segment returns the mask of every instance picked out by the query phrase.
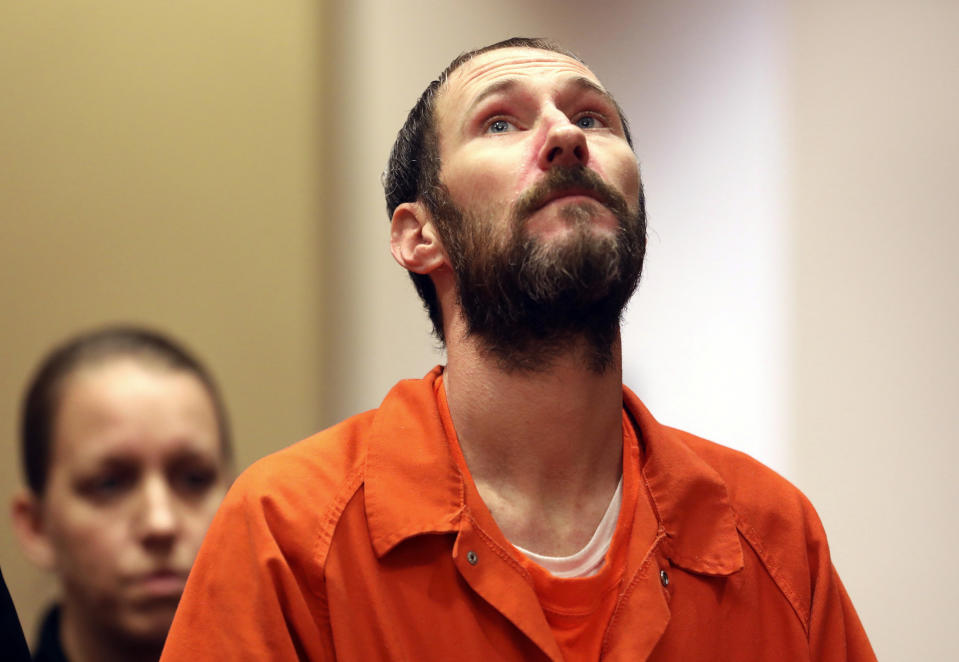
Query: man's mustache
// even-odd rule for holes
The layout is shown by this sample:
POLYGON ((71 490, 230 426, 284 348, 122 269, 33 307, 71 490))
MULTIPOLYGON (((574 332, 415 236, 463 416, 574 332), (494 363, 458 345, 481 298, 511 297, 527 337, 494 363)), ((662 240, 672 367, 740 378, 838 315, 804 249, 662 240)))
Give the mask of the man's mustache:
POLYGON ((543 206, 558 193, 566 191, 575 191, 589 194, 619 217, 624 217, 628 212, 628 206, 623 196, 600 178, 596 172, 580 164, 578 165, 551 168, 543 178, 524 192, 514 204, 513 216, 514 220, 522 222, 543 206))

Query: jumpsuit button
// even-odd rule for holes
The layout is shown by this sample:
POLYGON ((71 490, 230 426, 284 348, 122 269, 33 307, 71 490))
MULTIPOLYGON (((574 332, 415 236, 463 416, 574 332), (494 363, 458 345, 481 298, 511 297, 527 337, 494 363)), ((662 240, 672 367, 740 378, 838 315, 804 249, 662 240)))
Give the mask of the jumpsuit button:
POLYGON ((660 570, 660 577, 661 583, 663 587, 668 587, 669 583, 669 578, 666 570, 660 570))
POLYGON ((466 556, 467 560, 470 565, 476 565, 478 561, 477 554, 472 550, 468 551, 466 556))

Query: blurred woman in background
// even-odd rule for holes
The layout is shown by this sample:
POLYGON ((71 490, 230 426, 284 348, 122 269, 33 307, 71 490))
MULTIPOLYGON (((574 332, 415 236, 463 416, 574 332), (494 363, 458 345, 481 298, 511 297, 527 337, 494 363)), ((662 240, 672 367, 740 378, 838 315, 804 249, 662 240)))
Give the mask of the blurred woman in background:
POLYGON ((226 412, 214 381, 203 365, 176 342, 151 330, 129 327, 112 327, 83 334, 56 348, 40 365, 25 394, 20 431, 22 459, 27 487, 13 499, 13 520, 18 539, 30 561, 57 574, 61 589, 59 600, 46 615, 34 655, 34 660, 81 662, 157 660, 190 569, 207 528, 231 480, 231 441, 226 412))

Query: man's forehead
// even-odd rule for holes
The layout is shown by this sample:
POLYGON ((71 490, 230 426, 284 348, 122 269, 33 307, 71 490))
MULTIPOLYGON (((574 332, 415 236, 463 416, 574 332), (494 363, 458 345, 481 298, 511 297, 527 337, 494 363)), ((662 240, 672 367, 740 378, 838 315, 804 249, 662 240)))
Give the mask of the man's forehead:
POLYGON ((460 87, 471 87, 502 76, 533 76, 551 73, 560 73, 565 71, 577 75, 584 75, 598 81, 586 65, 576 59, 565 54, 549 50, 521 47, 510 47, 485 52, 470 59, 450 74, 447 86, 451 88, 460 87))
POLYGON ((585 64, 567 55, 549 50, 510 47, 486 52, 474 57, 452 72, 440 92, 437 106, 441 116, 451 113, 461 112, 468 107, 471 101, 485 90, 503 80, 533 78, 544 76, 586 78, 595 82, 602 90, 602 84, 585 64))

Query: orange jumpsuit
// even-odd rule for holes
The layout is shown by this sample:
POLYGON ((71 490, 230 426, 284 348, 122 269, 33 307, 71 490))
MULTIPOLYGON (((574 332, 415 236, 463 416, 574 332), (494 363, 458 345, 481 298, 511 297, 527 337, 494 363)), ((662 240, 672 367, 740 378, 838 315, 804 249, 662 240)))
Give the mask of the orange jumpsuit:
MULTIPOLYGON (((536 582, 516 550, 503 537, 455 455, 434 390, 440 367, 422 379, 399 382, 378 409, 361 414, 255 463, 234 484, 210 528, 188 581, 161 662, 259 660, 424 661, 563 660, 563 653, 537 597, 536 582)), ((831 562, 826 537, 813 507, 795 487, 748 456, 659 424, 632 393, 624 387, 624 408, 638 431, 624 454, 624 489, 637 493, 627 526, 611 615, 595 625, 601 660, 815 661, 876 660, 862 627, 831 562)))

